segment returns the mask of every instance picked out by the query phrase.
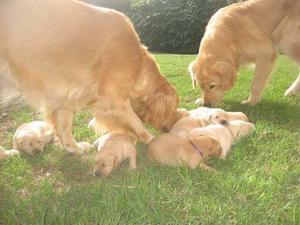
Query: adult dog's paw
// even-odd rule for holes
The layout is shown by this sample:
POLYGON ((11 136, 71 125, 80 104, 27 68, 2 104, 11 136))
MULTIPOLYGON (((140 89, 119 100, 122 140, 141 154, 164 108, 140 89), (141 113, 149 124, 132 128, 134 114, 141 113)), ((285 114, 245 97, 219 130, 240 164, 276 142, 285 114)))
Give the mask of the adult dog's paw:
POLYGON ((241 103, 245 105, 249 105, 253 106, 257 104, 259 101, 258 99, 246 99, 248 100, 243 100, 241 103))

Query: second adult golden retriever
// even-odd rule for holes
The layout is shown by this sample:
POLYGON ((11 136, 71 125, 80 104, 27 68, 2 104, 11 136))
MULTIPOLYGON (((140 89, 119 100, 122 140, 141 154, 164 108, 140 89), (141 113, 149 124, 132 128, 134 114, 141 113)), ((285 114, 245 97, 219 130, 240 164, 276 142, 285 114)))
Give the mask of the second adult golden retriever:
POLYGON ((153 137, 144 127, 142 122, 149 123, 160 129, 168 129, 178 120, 177 110, 178 98, 175 90, 161 74, 155 60, 141 44, 132 24, 125 16, 117 11, 93 6, 74 0, 12 0, 14 1, 0 1, 0 62, 8 66, 18 86, 30 103, 44 112, 46 118, 54 127, 64 148, 71 153, 78 153, 91 146, 84 142, 77 144, 72 135, 72 123, 74 112, 85 107, 91 110, 97 121, 96 127, 100 124, 112 132, 124 131, 138 138, 143 142, 149 143, 153 137))
MULTIPOLYGON (((261 95, 273 68, 279 51, 294 60, 300 65, 300 0, 250 0, 242 3, 233 4, 220 10, 212 17, 207 26, 205 34, 201 42, 198 58, 188 67, 192 74, 193 84, 195 79, 203 92, 204 105, 211 106, 216 105, 222 101, 224 93, 233 87, 235 82, 240 65, 250 63, 255 63, 256 68, 253 78, 250 95, 243 103, 254 105, 260 101, 261 95)), ((285 95, 296 95, 300 90, 300 74, 298 78, 294 83, 287 91, 285 95)))

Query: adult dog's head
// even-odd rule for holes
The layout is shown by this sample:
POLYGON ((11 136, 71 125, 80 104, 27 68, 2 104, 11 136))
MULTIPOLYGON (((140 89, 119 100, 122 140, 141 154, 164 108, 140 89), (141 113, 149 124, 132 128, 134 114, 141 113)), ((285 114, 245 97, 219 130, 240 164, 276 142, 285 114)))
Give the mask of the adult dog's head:
POLYGON ((237 69, 231 62, 219 59, 213 56, 209 57, 200 57, 190 65, 191 77, 195 79, 200 87, 202 91, 202 96, 205 106, 209 106, 209 107, 218 105, 222 100, 225 92, 232 88, 235 82, 236 78, 237 69))
POLYGON ((133 97, 132 98, 132 106, 135 112, 144 123, 148 123, 157 128, 163 131, 167 131, 181 118, 185 116, 185 112, 177 109, 178 105, 178 97, 175 89, 161 74, 157 66, 153 57, 145 50, 143 60, 143 65, 140 78, 137 82, 133 97))

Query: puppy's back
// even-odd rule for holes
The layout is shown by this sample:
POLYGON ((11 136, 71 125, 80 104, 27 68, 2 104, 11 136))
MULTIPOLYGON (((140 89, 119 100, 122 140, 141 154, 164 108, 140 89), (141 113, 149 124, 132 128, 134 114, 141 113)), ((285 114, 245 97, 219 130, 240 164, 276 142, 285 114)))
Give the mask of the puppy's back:
POLYGON ((148 147, 148 152, 149 158, 153 160, 158 162, 163 165, 174 166, 187 165, 192 168, 195 168, 199 163, 200 158, 199 156, 189 143, 188 141, 183 138, 173 134, 167 133, 168 134, 163 134, 158 137, 154 138, 150 143, 148 147))

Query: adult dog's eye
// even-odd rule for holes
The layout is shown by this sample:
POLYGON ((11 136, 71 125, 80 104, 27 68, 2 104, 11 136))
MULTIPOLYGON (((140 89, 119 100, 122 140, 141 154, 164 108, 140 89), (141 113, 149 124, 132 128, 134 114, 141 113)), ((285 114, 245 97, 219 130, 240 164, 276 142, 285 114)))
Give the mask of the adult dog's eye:
POLYGON ((217 86, 215 84, 211 84, 210 86, 209 84, 209 87, 211 90, 215 88, 217 86))

